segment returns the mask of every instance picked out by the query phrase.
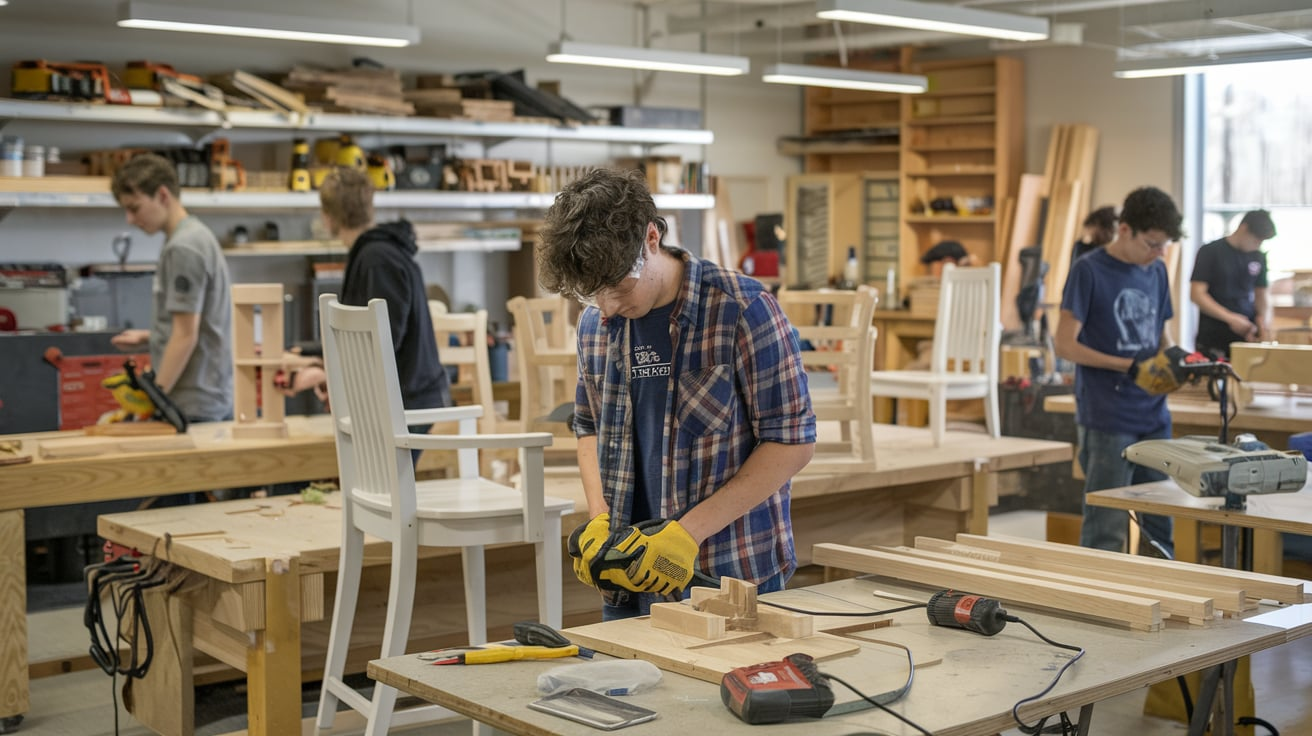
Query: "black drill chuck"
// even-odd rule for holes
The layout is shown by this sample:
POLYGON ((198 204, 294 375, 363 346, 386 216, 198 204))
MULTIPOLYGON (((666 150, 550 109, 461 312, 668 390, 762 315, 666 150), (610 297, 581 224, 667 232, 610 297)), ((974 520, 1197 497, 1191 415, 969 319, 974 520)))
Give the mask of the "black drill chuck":
POLYGON ((926 608, 928 619, 934 625, 966 629, 991 637, 1004 629, 1008 614, 997 600, 949 590, 944 590, 933 595, 928 602, 926 608))

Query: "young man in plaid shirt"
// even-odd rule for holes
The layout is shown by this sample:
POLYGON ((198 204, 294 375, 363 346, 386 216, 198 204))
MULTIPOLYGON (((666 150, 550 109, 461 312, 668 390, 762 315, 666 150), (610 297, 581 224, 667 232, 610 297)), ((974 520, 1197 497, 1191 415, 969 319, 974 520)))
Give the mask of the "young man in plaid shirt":
POLYGON ((546 215, 538 256, 543 286, 587 304, 578 327, 579 375, 574 420, 579 440, 578 459, 591 520, 571 534, 570 548, 577 577, 603 591, 605 619, 645 614, 652 601, 679 598, 696 573, 731 576, 756 583, 761 593, 782 589, 796 566, 790 518, 789 479, 812 459, 816 424, 795 336, 775 299, 756 281, 664 244, 666 230, 641 173, 598 169, 565 188, 546 215))

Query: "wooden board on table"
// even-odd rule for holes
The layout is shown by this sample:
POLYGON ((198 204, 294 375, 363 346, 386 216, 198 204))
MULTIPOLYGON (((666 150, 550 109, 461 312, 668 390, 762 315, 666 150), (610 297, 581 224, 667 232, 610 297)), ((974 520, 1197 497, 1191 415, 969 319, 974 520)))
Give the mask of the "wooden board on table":
POLYGON ((151 436, 168 436, 178 434, 177 429, 167 422, 157 421, 125 421, 106 424, 91 425, 82 429, 83 433, 88 436, 130 437, 151 436))
POLYGON ((816 634, 798 639, 785 639, 757 632, 729 631, 722 639, 708 640, 681 633, 653 628, 647 616, 570 628, 563 632, 573 643, 620 658, 646 660, 664 669, 718 684, 724 674, 735 668, 782 659, 790 654, 801 652, 809 655, 819 662, 856 653, 863 648, 858 642, 827 634, 816 634))
POLYGON ((80 437, 39 441, 38 447, 41 457, 50 459, 93 456, 114 453, 148 452, 191 449, 195 447, 195 442, 189 434, 173 434, 165 436, 108 437, 104 436, 80 437))
POLYGON ((928 561, 898 554, 890 549, 866 549, 835 544, 818 544, 813 547, 813 563, 931 585, 971 591, 978 594, 1064 612, 1109 623, 1125 625, 1138 630, 1159 630, 1162 623, 1161 608, 1158 600, 1109 592, 1088 590, 1083 587, 982 570, 962 565, 928 561))

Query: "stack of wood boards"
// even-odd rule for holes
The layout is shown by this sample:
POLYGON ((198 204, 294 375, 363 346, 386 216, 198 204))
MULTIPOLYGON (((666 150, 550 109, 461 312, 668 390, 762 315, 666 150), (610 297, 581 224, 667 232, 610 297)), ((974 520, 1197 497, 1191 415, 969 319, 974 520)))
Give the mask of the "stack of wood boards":
POLYGON ((1079 124, 1060 124, 1054 126, 1045 167, 1045 187, 1042 193, 1047 199, 1047 214, 1042 234, 1044 260, 1050 265, 1045 284, 1048 303, 1059 303, 1069 268, 1073 243, 1088 212, 1093 173, 1097 155, 1098 131, 1091 126, 1079 124))
POLYGON ((492 99, 489 83, 482 79, 475 83, 457 84, 452 75, 421 75, 415 80, 419 88, 403 92, 406 99, 413 103, 420 114, 433 117, 502 122, 512 121, 515 117, 515 106, 512 101, 492 99))
POLYGON ((955 542, 921 537, 915 540, 915 548, 893 547, 867 549, 834 544, 815 545, 812 562, 937 587, 945 587, 995 598, 1003 602, 1036 607, 1062 614, 1148 631, 1160 629, 1164 619, 1184 621, 1191 625, 1204 625, 1218 613, 1231 618, 1256 607, 1256 600, 1267 599, 1286 604, 1308 602, 1304 586, 1307 581, 1016 538, 958 534, 955 542))
POLYGON ((409 116, 415 114, 415 106, 403 98, 402 86, 399 71, 388 68, 358 67, 339 70, 321 70, 297 65, 284 79, 282 86, 302 93, 308 101, 318 104, 328 111, 409 116))
POLYGON ((1020 284, 1019 250, 1029 246, 1042 245, 1043 260, 1050 265, 1044 281, 1044 303, 1059 304, 1069 269, 1072 246, 1088 213, 1099 134, 1092 126, 1080 124, 1056 124, 1053 129, 1043 175, 1022 175, 1007 240, 1008 244, 1002 292, 1002 321, 1005 329, 1014 330, 1022 327, 1015 303, 1020 284))

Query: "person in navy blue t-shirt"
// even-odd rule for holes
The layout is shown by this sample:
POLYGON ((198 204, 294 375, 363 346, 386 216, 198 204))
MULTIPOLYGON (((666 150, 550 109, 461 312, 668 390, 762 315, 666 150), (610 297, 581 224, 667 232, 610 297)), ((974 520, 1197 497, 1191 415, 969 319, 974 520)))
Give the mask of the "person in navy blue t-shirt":
MULTIPOLYGON (((1160 258, 1166 246, 1180 237, 1182 216, 1168 194, 1152 186, 1135 189, 1124 201, 1114 241, 1073 262, 1065 287, 1055 345, 1057 355, 1076 364, 1076 388, 1079 459, 1086 477, 1085 493, 1164 479, 1164 475, 1122 459, 1123 448, 1140 440, 1171 437, 1171 418, 1163 395, 1150 394, 1134 381, 1133 373, 1139 362, 1173 345, 1163 326, 1173 315, 1166 267, 1160 258)), ((1084 505, 1081 540, 1083 546, 1124 552, 1128 532, 1127 512, 1084 505)), ((1140 517, 1145 533, 1168 551, 1171 546, 1171 519, 1146 513, 1140 517)))
POLYGON ((1254 210, 1245 214, 1236 230, 1228 236, 1206 244, 1198 250, 1191 278, 1191 299, 1200 310, 1196 350, 1213 356, 1229 357, 1229 344, 1237 341, 1269 339, 1271 319, 1265 254, 1260 250, 1262 243, 1277 234, 1269 212, 1265 210, 1254 210))

